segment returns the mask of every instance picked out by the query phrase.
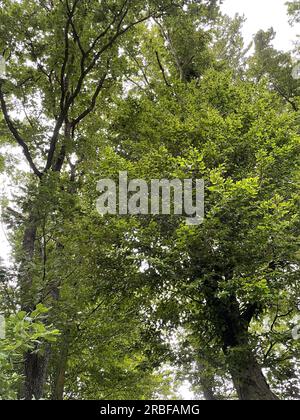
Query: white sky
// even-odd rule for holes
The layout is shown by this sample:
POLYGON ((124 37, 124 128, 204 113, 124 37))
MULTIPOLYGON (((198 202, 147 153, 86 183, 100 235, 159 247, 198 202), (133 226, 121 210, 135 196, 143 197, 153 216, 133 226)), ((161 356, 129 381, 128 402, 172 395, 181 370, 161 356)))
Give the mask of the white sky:
POLYGON ((244 29, 244 35, 246 42, 250 42, 254 34, 261 29, 268 29, 272 26, 277 33, 276 41, 274 42, 274 46, 278 49, 285 50, 293 48, 293 42, 295 42, 297 33, 300 34, 300 28, 292 27, 288 24, 287 8, 285 4, 287 0, 224 0, 224 3, 222 7, 223 12, 233 17, 237 12, 242 15, 244 14, 247 19, 244 29))

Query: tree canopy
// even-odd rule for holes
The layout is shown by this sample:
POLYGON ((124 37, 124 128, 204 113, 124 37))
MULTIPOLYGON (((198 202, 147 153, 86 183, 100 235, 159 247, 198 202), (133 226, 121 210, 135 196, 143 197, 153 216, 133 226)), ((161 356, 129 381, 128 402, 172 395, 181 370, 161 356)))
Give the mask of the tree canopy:
MULTIPOLYGON (((257 32, 251 47, 245 44, 242 35, 243 18, 223 15, 218 0, 137 1, 121 0, 0 0, 0 48, 6 64, 6 74, 0 77, 0 175, 14 183, 11 194, 2 198, 3 217, 12 251, 11 260, 2 262, 0 273, 0 312, 6 318, 6 338, 0 340, 0 399, 115 400, 179 399, 181 383, 188 380, 197 399, 220 400, 279 400, 300 398, 298 325, 299 321, 300 141, 299 123, 300 81, 293 77, 298 46, 294 52, 278 51, 273 47, 274 29, 257 32), (97 184, 100 179, 118 180, 119 173, 127 171, 130 180, 205 180, 205 217, 203 223, 192 227, 179 215, 99 215, 96 205, 99 195, 97 184)), ((300 2, 286 4, 292 25, 300 21, 300 2)))

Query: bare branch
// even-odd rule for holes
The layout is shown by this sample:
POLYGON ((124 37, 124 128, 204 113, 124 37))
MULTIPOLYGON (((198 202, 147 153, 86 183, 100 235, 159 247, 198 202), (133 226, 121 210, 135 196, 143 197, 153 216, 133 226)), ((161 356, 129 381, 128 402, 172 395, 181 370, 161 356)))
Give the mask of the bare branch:
POLYGON ((42 178, 42 174, 38 169, 34 162, 27 145, 14 125, 9 115, 4 97, 2 90, 2 81, 0 81, 0 96, 1 108, 7 125, 10 131, 19 145, 21 146, 24 154, 29 164, 35 175, 37 175, 40 179, 42 178))
POLYGON ((133 55, 128 52, 127 52, 132 60, 135 62, 138 68, 141 72, 143 76, 145 82, 147 86, 151 89, 151 85, 148 78, 147 74, 143 66, 143 64, 139 63, 138 59, 133 55))

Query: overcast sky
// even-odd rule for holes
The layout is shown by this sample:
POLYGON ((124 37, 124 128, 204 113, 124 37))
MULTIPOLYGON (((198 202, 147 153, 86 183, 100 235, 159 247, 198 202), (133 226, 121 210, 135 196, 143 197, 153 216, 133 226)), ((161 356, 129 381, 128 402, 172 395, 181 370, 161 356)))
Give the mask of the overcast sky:
POLYGON ((244 14, 247 19, 244 29, 244 36, 247 42, 251 41, 252 37, 258 30, 272 27, 276 30, 277 34, 276 40, 274 44, 276 48, 284 50, 293 48, 293 43, 296 39, 296 35, 300 33, 299 29, 293 28, 289 25, 287 13, 286 0, 225 0, 222 8, 224 12, 231 16, 235 16, 235 13, 244 14))

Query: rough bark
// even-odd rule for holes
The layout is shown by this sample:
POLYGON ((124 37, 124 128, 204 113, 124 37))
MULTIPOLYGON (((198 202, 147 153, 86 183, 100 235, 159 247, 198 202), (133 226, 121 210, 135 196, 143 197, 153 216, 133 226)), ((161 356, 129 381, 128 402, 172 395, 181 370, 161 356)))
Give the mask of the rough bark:
MULTIPOLYGON (((249 327, 252 320, 259 309, 255 304, 250 305, 242 312, 239 303, 234 293, 225 300, 217 298, 218 283, 223 278, 217 275, 206 282, 206 287, 205 291, 210 315, 216 331, 223 346, 223 351, 226 358, 236 391, 240 400, 278 400, 277 396, 272 392, 255 357, 250 344, 249 335, 249 327)), ((229 280, 232 276, 232 272, 228 270, 227 277, 229 280)))
POLYGON ((199 380, 205 400, 212 401, 218 400, 218 399, 215 394, 213 385, 214 383, 214 377, 211 376, 213 375, 208 375, 207 371, 203 365, 199 364, 198 366, 199 376, 199 380))
POLYGON ((264 376, 261 368, 255 359, 252 353, 249 351, 242 358, 240 354, 240 358, 238 362, 237 359, 232 365, 230 370, 231 370, 232 379, 240 400, 279 400, 277 396, 272 392, 264 376))

